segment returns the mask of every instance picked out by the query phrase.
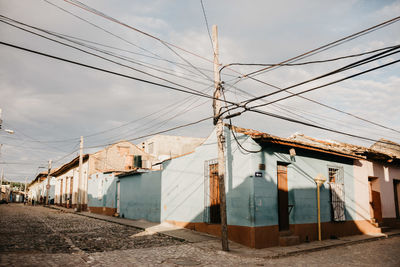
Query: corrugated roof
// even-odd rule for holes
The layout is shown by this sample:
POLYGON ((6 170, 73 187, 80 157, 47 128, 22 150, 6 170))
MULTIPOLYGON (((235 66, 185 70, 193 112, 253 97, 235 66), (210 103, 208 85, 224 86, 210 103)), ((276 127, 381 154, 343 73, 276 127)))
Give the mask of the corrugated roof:
POLYGON ((361 159, 373 159, 386 160, 390 161, 394 157, 400 158, 389 151, 389 147, 393 150, 397 146, 396 152, 400 153, 400 146, 392 141, 391 146, 378 150, 373 147, 369 148, 341 142, 320 140, 301 134, 295 134, 288 138, 283 138, 266 133, 250 129, 241 128, 236 126, 226 125, 234 131, 240 133, 250 136, 256 141, 260 143, 274 143, 289 146, 299 147, 305 149, 314 150, 330 154, 334 154, 340 156, 361 159))

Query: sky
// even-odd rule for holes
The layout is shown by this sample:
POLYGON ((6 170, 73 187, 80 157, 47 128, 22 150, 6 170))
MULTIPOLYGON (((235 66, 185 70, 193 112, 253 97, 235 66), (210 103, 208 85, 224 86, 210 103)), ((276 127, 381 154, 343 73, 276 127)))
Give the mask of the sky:
MULTIPOLYGON (((352 34, 376 25, 400 15, 400 1, 365 1, 361 0, 339 1, 219 1, 203 0, 206 22, 200 1, 150 1, 131 1, 81 0, 84 4, 123 24, 102 17, 63 0, 0 0, 0 37, 2 42, 144 80, 186 90, 194 90, 213 95, 213 50, 209 34, 212 25, 218 25, 219 61, 222 66, 232 63, 276 64, 352 34), (42 37, 20 29, 15 26, 40 34, 42 37), (47 33, 62 35, 63 40, 47 33)), ((48 160, 52 160, 54 169, 78 155, 80 136, 84 136, 84 153, 92 153, 107 145, 120 140, 130 140, 137 145, 146 138, 141 137, 212 116, 212 99, 198 96, 72 64, 0 44, 0 105, 3 122, 0 138, 1 149, 0 164, 8 181, 31 181, 39 171, 44 171, 48 160), (3 129, 11 129, 15 134, 9 134, 3 129)), ((383 138, 400 143, 400 121, 399 110, 400 64, 394 64, 302 95, 308 98, 387 127, 377 126, 311 102, 303 98, 293 97, 260 108, 261 110, 342 132, 377 140, 383 138)), ((372 55, 363 56, 322 63, 294 66, 284 66, 252 76, 259 81, 243 76, 264 67, 258 66, 229 66, 221 71, 227 101, 237 103, 278 90, 268 85, 284 88, 321 75, 372 55)), ((370 146, 373 142, 311 127, 251 112, 245 112, 231 120, 234 125, 257 130, 284 137, 300 133, 324 140, 333 140, 366 146, 370 146)), ((400 22, 396 22, 298 61, 302 62, 323 60, 361 53, 400 44, 400 22)), ((379 60, 293 88, 291 92, 296 93, 352 75, 400 59, 397 53, 379 60)), ((167 132, 172 135, 208 137, 214 128, 210 119, 201 123, 167 132)), ((267 97, 250 105, 264 104, 285 97, 289 93, 282 92, 267 97)))

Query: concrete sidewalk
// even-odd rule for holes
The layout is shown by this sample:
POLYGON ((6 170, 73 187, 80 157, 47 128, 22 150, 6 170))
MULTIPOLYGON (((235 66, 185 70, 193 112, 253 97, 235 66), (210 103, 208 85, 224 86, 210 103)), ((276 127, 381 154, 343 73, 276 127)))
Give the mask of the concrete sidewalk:
POLYGON ((343 237, 336 239, 331 239, 320 241, 315 241, 287 247, 273 247, 262 249, 252 249, 231 241, 229 241, 230 251, 226 252, 221 251, 221 243, 220 238, 203 233, 179 227, 166 223, 155 223, 143 220, 134 220, 108 216, 87 212, 74 212, 74 210, 56 206, 49 206, 51 208, 66 212, 119 224, 133 227, 144 230, 148 234, 160 233, 192 243, 195 246, 207 250, 220 251, 220 253, 230 253, 238 256, 264 258, 276 258, 304 253, 327 249, 339 246, 343 246, 383 239, 395 236, 400 236, 400 229, 393 229, 389 232, 380 234, 358 235, 343 237))

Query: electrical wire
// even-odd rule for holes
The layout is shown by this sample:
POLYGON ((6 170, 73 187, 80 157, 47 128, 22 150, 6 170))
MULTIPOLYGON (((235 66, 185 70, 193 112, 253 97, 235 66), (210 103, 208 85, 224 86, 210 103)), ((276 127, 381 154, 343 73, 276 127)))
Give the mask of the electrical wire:
MULTIPOLYGON (((377 54, 358 61, 352 63, 324 74, 308 80, 295 84, 279 90, 275 91, 271 93, 267 94, 245 101, 246 105, 253 101, 257 100, 274 95, 275 94, 286 91, 295 87, 297 87, 329 76, 357 67, 361 65, 366 64, 371 62, 394 54, 400 52, 399 47, 400 49, 400 45, 396 45, 396 46, 383 52, 377 54), (391 52, 393 53, 388 53, 391 52)), ((354 76, 352 75, 348 77, 352 78, 365 73, 367 72, 361 72, 363 73, 354 76)), ((374 68, 369 71, 374 70, 375 70, 375 68, 374 68)), ((341 81, 344 79, 341 79, 337 81, 341 81)))
POLYGON ((374 29, 389 25, 400 20, 400 16, 391 19, 358 32, 339 39, 319 47, 306 52, 299 55, 283 61, 277 64, 274 65, 276 66, 271 66, 255 71, 249 73, 244 75, 246 78, 246 76, 250 76, 263 71, 269 69, 273 67, 279 66, 283 64, 291 62, 297 59, 304 58, 304 56, 306 56, 310 54, 315 54, 315 52, 319 51, 326 48, 331 47, 331 46, 361 35, 362 34, 367 33, 374 29))
MULTIPOLYGON (((386 50, 396 47, 396 45, 394 46, 390 46, 378 49, 368 51, 361 53, 354 54, 333 58, 329 58, 327 59, 310 61, 297 63, 290 63, 280 64, 280 66, 300 66, 314 64, 324 63, 336 61, 346 59, 363 56, 366 55, 386 50)), ((274 63, 231 63, 223 66, 220 70, 220 72, 225 68, 232 66, 275 66, 278 64, 274 63)))
POLYGON ((172 43, 165 41, 160 38, 131 26, 116 19, 85 4, 79 1, 74 1, 64 0, 64 2, 66 2, 82 9, 104 18, 113 22, 121 25, 137 32, 154 39, 168 46, 171 46, 178 49, 182 51, 190 54, 206 61, 213 63, 213 61, 195 53, 187 50, 172 43))
POLYGON ((211 46, 212 49, 214 54, 215 54, 214 46, 211 35, 210 31, 207 17, 204 5, 203 0, 200 0, 201 5, 203 13, 205 24, 208 34, 211 46))
MULTIPOLYGON (((391 62, 384 64, 380 66, 369 69, 352 75, 333 81, 319 86, 316 86, 312 88, 296 93, 294 93, 288 96, 275 100, 268 102, 268 103, 256 105, 248 108, 249 109, 255 108, 267 105, 274 103, 305 93, 318 89, 334 84, 341 82, 348 79, 356 77, 375 70, 400 62, 400 58, 399 60, 395 60, 391 62)), ((398 132, 397 130, 394 131, 398 132)))
POLYGON ((180 63, 175 64, 173 61, 168 60, 157 54, 147 49, 137 45, 126 39, 120 36, 109 31, 104 28, 81 17, 57 5, 47 0, 42 0, 45 2, 68 14, 104 32, 118 39, 123 41, 128 44, 133 46, 160 59, 160 60, 164 60, 173 64, 180 68, 190 72, 194 74, 198 74, 197 73, 191 70, 181 67, 184 65, 180 63))
MULTIPOLYGON (((0 20, 2 22, 9 25, 38 36, 43 38, 60 44, 74 49, 93 56, 100 58, 104 60, 130 69, 135 71, 149 76, 172 84, 192 91, 195 92, 202 94, 202 92, 196 90, 180 84, 174 82, 164 78, 149 73, 132 67, 113 60, 104 57, 94 53, 85 50, 75 46, 71 45, 65 43, 45 36, 20 27, 9 23, 2 20, 0 20)), ((0 15, 0 17, 5 17, 1 15, 0 15)))
POLYGON ((188 64, 194 69, 204 76, 208 80, 212 81, 212 79, 207 75, 182 56, 173 49, 172 47, 176 48, 182 51, 190 54, 200 58, 209 62, 213 62, 213 61, 178 46, 169 42, 163 40, 153 35, 138 29, 134 27, 120 21, 110 16, 78 1, 74 1, 64 0, 66 2, 85 10, 94 14, 102 17, 113 22, 121 25, 137 32, 154 39, 158 41, 162 44, 177 56, 188 64))
MULTIPOLYGON (((372 121, 350 113, 331 106, 301 95, 296 95, 296 96, 311 102, 332 110, 351 116, 355 118, 363 121, 383 128, 389 130, 399 133, 400 133, 400 131, 397 130, 372 121)), ((285 88, 281 88, 276 86, 269 83, 264 82, 260 80, 250 77, 252 79, 263 84, 270 86, 279 90, 275 92, 279 92, 284 91, 292 95, 295 94, 285 88)), ((350 57, 369 54, 374 52, 378 52, 384 50, 386 51, 398 47, 398 45, 394 46, 386 47, 384 48, 375 50, 355 55, 350 55, 350 57)), ((249 94, 243 90, 241 91, 247 94, 249 94)), ((347 58, 347 56, 343 56, 345 57, 340 57, 343 58, 347 58)), ((239 89, 235 87, 238 91, 239 89)), ((254 99, 254 95, 252 98, 254 99)), ((333 60, 335 59, 330 59, 333 60)), ((351 65, 354 63, 350 64, 351 65)), ((264 102, 267 103, 269 102, 264 102)))
MULTIPOLYGON (((215 97, 207 95, 204 94, 200 92, 198 93, 193 91, 189 91, 174 87, 158 83, 143 79, 131 76, 101 68, 74 61, 68 59, 55 56, 41 52, 33 50, 19 46, 4 42, 0 41, 0 44, 3 45, 11 47, 28 52, 55 59, 80 66, 88 68, 106 73, 111 74, 129 79, 135 80, 141 82, 165 88, 172 90, 190 94, 207 98, 211 99, 215 99, 215 97)), ((228 103, 233 105, 237 105, 237 104, 230 101, 228 101, 228 103)))
POLYGON ((252 110, 248 110, 248 111, 272 117, 291 122, 295 123, 300 124, 314 128, 339 134, 355 138, 360 139, 367 141, 376 142, 387 144, 391 145, 391 143, 362 136, 345 132, 328 128, 316 125, 301 121, 295 119, 264 111, 257 109, 250 109, 252 110))
MULTIPOLYGON (((213 118, 215 117, 211 116, 196 121, 194 122, 189 123, 177 126, 164 130, 137 137, 126 140, 127 141, 129 142, 152 136, 163 133, 172 131, 178 129, 194 125, 205 121, 213 118)), ((92 148, 94 148, 103 147, 108 146, 113 144, 111 143, 107 144, 97 145, 94 146, 86 147, 87 149, 92 148)))

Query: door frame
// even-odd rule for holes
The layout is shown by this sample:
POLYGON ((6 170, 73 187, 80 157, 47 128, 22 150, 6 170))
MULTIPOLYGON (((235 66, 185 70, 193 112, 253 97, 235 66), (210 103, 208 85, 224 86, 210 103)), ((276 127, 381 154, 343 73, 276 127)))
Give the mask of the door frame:
POLYGON ((395 206, 396 216, 397 219, 400 219, 400 201, 399 196, 398 198, 400 192, 397 190, 397 186, 400 185, 400 180, 396 179, 393 179, 394 197, 395 206))
POLYGON ((116 195, 117 213, 120 214, 120 181, 117 181, 116 184, 117 189, 116 191, 116 195))
POLYGON ((374 191, 372 188, 372 183, 379 183, 379 178, 370 176, 371 177, 368 177, 369 200, 370 208, 370 215, 371 219, 374 219, 379 222, 380 221, 382 221, 382 208, 380 195, 380 191, 374 191), (374 192, 376 193, 375 195, 376 197, 378 193, 379 195, 379 197, 377 202, 374 201, 374 192), (377 217, 376 215, 377 213, 377 217))
POLYGON ((279 231, 285 231, 289 230, 290 226, 289 215, 289 201, 288 178, 288 165, 291 163, 283 162, 278 161, 276 166, 277 166, 276 170, 277 178, 277 197, 278 217, 278 221, 279 231), (279 170, 279 166, 284 167, 284 170, 279 170))

